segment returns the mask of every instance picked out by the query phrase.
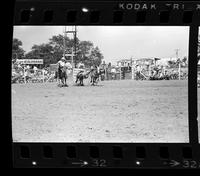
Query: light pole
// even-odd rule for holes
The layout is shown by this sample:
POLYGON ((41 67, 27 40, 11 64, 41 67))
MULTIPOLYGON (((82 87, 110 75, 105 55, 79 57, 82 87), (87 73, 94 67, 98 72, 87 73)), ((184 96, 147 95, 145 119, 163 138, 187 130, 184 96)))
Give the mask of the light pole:
POLYGON ((77 47, 76 49, 77 45, 77 26, 75 26, 74 39, 74 49, 75 61, 74 59, 75 63, 75 67, 76 67, 77 55, 77 47))
POLYGON ((178 67, 179 77, 179 81, 181 76, 181 74, 180 76, 181 68, 181 63, 179 58, 178 57, 178 53, 179 49, 174 50, 176 51, 176 56, 178 63, 178 67))
POLYGON ((65 58, 66 45, 65 41, 66 35, 66 25, 64 28, 63 42, 63 57, 65 58))

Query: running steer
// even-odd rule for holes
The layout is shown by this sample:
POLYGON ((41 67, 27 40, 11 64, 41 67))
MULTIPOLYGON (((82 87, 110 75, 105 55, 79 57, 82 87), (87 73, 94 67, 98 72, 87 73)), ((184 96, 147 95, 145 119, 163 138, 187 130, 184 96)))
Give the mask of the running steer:
POLYGON ((79 85, 84 86, 83 81, 85 79, 87 79, 91 71, 89 71, 85 73, 84 74, 84 70, 83 72, 82 70, 78 72, 76 76, 76 82, 75 80, 76 84, 79 80, 79 85))

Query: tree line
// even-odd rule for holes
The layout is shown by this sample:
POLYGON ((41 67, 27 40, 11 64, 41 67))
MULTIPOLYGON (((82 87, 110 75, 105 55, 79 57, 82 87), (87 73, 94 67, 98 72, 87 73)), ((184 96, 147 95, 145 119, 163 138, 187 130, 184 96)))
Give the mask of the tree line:
MULTIPOLYGON (((19 59, 43 59, 44 61, 44 66, 49 66, 50 64, 57 63, 63 55, 63 51, 64 47, 63 42, 63 36, 61 35, 56 35, 51 38, 50 37, 49 42, 43 44, 37 45, 33 45, 31 49, 32 50, 27 53, 26 54, 22 47, 22 41, 16 38, 13 39, 12 55, 12 59, 14 60, 18 58, 19 59)), ((77 37, 76 39, 76 48, 77 48, 75 61, 74 59, 75 64, 79 63, 81 61, 86 65, 84 66, 100 65, 104 57, 103 56, 100 50, 97 46, 95 47, 93 43, 90 41, 80 41, 77 37)), ((75 46, 74 43, 74 39, 71 39, 67 37, 65 37, 67 51, 65 52, 71 52, 70 49, 75 46)), ((198 41, 198 52, 197 61, 199 61, 200 59, 200 36, 199 34, 198 41)), ((174 61, 169 61, 168 64, 172 67, 178 67, 178 62, 174 61)), ((186 63, 188 58, 184 57, 181 61, 182 63, 186 63)))
MULTIPOLYGON (((44 66, 47 67, 51 64, 54 64, 58 62, 63 56, 64 47, 63 36, 59 34, 59 35, 52 36, 47 43, 45 43, 37 45, 36 44, 32 46, 31 51, 27 52, 27 53, 24 51, 22 41, 16 38, 13 39, 12 55, 12 59, 14 60, 19 59, 43 59, 44 63, 44 66)), ((93 65, 100 65, 104 57, 99 48, 96 46, 90 41, 80 41, 77 37, 76 39, 76 43, 75 45, 74 39, 70 39, 70 38, 66 36, 65 39, 66 53, 71 53, 71 49, 75 47, 76 47, 76 57, 74 57, 74 61, 75 65, 79 63, 80 62, 84 63, 86 67, 89 67, 93 65)))

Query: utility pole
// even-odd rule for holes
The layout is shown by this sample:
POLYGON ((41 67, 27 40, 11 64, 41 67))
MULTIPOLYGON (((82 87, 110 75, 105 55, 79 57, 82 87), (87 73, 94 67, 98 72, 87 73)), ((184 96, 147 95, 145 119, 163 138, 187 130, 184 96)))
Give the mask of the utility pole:
MULTIPOLYGON (((76 61, 76 57, 77 51, 76 47, 78 46, 76 46, 77 40, 76 41, 77 33, 77 27, 75 26, 73 26, 71 30, 66 30, 66 26, 65 28, 64 31, 65 29, 64 34, 64 39, 67 37, 67 34, 71 34, 69 33, 73 34, 74 42, 72 51, 72 55, 74 54, 75 57, 75 61, 76 61), (73 50, 75 51, 74 52, 73 54, 73 50)), ((72 57, 71 59, 71 63, 74 68, 74 61, 73 56, 72 57)), ((65 39, 64 41, 64 51, 65 49, 64 54, 67 53, 65 52, 66 50, 66 46, 65 39)))
POLYGON ((66 39, 66 25, 64 28, 63 42, 63 57, 65 58, 66 44, 65 37, 66 39))
POLYGON ((75 62, 75 66, 76 68, 77 55, 77 49, 76 51, 77 43, 77 26, 75 26, 74 39, 74 48, 75 62))
POLYGON ((181 76, 181 74, 180 76, 181 68, 181 63, 179 58, 178 57, 178 53, 180 49, 176 49, 175 52, 176 50, 176 57, 178 61, 179 67, 179 81, 181 76))
POLYGON ((134 79, 134 69, 133 58, 131 56, 131 79, 134 79))

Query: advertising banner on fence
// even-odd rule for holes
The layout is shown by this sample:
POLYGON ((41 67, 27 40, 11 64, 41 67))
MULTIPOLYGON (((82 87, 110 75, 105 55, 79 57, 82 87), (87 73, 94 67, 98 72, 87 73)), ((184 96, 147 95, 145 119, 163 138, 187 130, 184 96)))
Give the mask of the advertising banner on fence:
POLYGON ((33 64, 43 64, 43 59, 17 59, 16 62, 22 64, 28 64, 26 65, 33 64))

